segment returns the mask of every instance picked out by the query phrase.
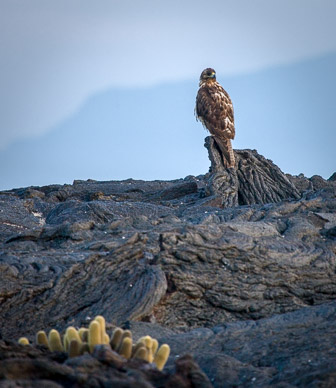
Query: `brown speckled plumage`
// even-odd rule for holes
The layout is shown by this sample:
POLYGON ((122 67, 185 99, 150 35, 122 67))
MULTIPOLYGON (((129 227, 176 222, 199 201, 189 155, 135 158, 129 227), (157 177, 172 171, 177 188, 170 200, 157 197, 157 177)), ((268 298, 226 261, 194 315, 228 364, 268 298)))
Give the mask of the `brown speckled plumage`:
POLYGON ((235 166, 235 159, 231 143, 231 139, 234 139, 235 133, 233 106, 230 98, 228 94, 216 80, 216 74, 214 70, 210 68, 207 68, 201 73, 198 93, 196 99, 196 106, 195 110, 197 117, 214 138, 221 151, 223 158, 223 162, 226 167, 231 168, 235 166))

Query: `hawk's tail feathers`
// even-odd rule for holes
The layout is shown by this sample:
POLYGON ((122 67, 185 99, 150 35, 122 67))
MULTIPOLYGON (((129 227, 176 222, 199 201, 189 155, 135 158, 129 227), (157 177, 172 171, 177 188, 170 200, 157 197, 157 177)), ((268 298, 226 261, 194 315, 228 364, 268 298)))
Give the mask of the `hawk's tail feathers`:
POLYGON ((232 146, 231 141, 230 139, 221 139, 215 138, 216 141, 222 153, 224 166, 228 168, 234 168, 235 166, 235 158, 232 146))

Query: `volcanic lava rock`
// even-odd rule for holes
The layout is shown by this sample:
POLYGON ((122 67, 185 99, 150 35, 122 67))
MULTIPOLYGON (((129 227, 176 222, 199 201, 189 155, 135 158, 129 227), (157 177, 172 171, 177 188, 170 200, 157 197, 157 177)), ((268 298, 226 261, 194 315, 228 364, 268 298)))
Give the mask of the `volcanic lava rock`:
MULTIPOLYGON (((102 314, 110 324, 109 329, 116 325, 131 328, 138 337, 149 333, 171 345, 172 353, 162 381, 177 386, 210 386, 205 373, 215 387, 238 386, 333 386, 335 378, 335 347, 336 245, 336 180, 323 178, 286 175, 276 166, 253 150, 236 151, 236 168, 228 171, 221 166, 218 151, 210 137, 206 142, 211 162, 210 173, 171 181, 76 181, 71 185, 56 185, 15 189, 0 193, 0 318, 1 351, 0 386, 13 386, 10 381, 25 381, 27 388, 33 376, 54 386, 75 386, 81 378, 76 365, 56 356, 32 347, 23 348, 6 341, 26 336, 32 341, 37 331, 85 325, 96 315, 102 314), (203 373, 192 358, 180 358, 189 352, 202 368, 203 373)), ((89 363, 95 375, 91 386, 109 383, 111 374, 100 365, 100 361, 91 356, 89 363)), ((144 386, 160 386, 136 365, 134 375, 143 375, 144 386)))

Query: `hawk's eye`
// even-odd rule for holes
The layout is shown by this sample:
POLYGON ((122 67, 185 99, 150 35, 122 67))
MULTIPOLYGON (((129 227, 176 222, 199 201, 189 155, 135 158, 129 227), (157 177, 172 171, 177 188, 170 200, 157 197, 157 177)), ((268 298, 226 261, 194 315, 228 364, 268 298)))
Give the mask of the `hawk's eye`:
POLYGON ((207 75, 210 76, 212 75, 212 72, 207 72, 207 75))

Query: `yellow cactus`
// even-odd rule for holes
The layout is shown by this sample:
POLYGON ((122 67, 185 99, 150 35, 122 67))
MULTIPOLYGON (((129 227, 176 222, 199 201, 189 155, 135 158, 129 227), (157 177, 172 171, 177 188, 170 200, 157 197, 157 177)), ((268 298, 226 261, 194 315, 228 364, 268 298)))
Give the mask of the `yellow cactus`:
POLYGON ((108 334, 106 332, 103 337, 103 343, 108 345, 110 342, 110 338, 108 334))
POLYGON ((88 342, 89 344, 90 352, 93 352, 94 347, 97 345, 102 343, 101 338, 101 333, 100 326, 99 322, 94 320, 90 323, 89 328, 88 342))
MULTIPOLYGON (((132 343, 132 334, 130 330, 124 330, 120 328, 115 328, 111 338, 106 332, 106 323, 104 317, 100 316, 96 316, 94 320, 90 323, 89 328, 81 328, 77 331, 73 326, 68 327, 63 337, 63 345, 58 331, 54 329, 50 330, 48 337, 43 330, 39 331, 36 336, 36 343, 40 345, 45 345, 52 351, 64 351, 68 352, 69 357, 75 357, 85 353, 93 352, 95 346, 99 344, 110 344, 111 348, 127 359, 134 358, 145 360, 149 362, 154 362, 159 370, 162 370, 169 356, 170 350, 169 346, 165 344, 158 349, 158 341, 147 335, 140 338, 135 346, 132 343)), ((21 337, 18 342, 23 345, 28 345, 30 341, 25 337, 21 337)))
POLYGON ((48 341, 48 345, 50 350, 53 351, 63 351, 64 349, 62 345, 60 335, 58 331, 54 329, 53 329, 49 332, 48 341))
POLYGON ((157 351, 159 343, 158 342, 156 339, 152 339, 152 347, 151 351, 152 349, 152 354, 155 354, 157 351))
POLYGON ((83 342, 88 342, 88 334, 89 330, 86 328, 80 328, 78 331, 78 333, 80 337, 83 342))
POLYGON ((65 337, 66 335, 67 339, 67 340, 70 346, 70 342, 73 340, 76 340, 80 345, 82 341, 78 332, 74 327, 71 326, 66 329, 65 337))
POLYGON ((65 351, 67 352, 69 348, 69 343, 68 338, 65 334, 63 337, 63 346, 65 351))
POLYGON ((124 330, 121 337, 119 348, 116 350, 119 352, 121 348, 122 342, 123 342, 125 338, 130 338, 132 341, 132 334, 130 330, 124 330))
POLYGON ((131 358, 132 352, 132 339, 128 337, 125 337, 122 342, 120 349, 119 354, 127 359, 131 358))
POLYGON ((147 361, 148 359, 148 352, 146 348, 147 347, 141 346, 134 352, 133 358, 141 359, 147 361))
POLYGON ((138 342, 140 342, 144 343, 147 348, 151 348, 152 344, 152 338, 148 335, 146 336, 144 336, 139 339, 138 342))
POLYGON ((147 350, 147 357, 146 361, 151 362, 153 362, 153 358, 154 358, 152 349, 153 345, 153 340, 149 335, 142 337, 137 341, 144 344, 147 350))
POLYGON ((48 339, 46 334, 45 331, 41 330, 36 335, 36 343, 40 345, 43 345, 48 347, 48 339))
POLYGON ((124 330, 122 336, 122 340, 125 338, 131 338, 132 340, 132 332, 129 330, 124 330))
POLYGON ((97 315, 99 316, 96 316, 94 320, 98 322, 99 322, 100 326, 101 334, 101 338, 104 339, 104 335, 106 334, 106 325, 105 320, 103 316, 97 315))
POLYGON ((113 350, 117 350, 118 349, 121 342, 122 334, 123 334, 123 330, 122 329, 117 327, 114 331, 112 335, 112 337, 110 343, 111 347, 113 350))
POLYGON ((80 355, 81 353, 81 343, 76 340, 77 339, 71 339, 69 346, 69 350, 68 351, 69 357, 76 357, 80 355))
POLYGON ((21 337, 18 341, 19 344, 24 345, 29 345, 29 340, 25 337, 21 337))
POLYGON ((170 349, 169 345, 163 343, 155 355, 154 360, 154 362, 159 370, 161 371, 163 368, 168 359, 170 353, 170 349))
POLYGON ((135 353, 136 353, 138 349, 142 347, 146 349, 146 346, 141 342, 137 342, 137 343, 133 345, 132 352, 132 357, 133 357, 135 353))
POLYGON ((150 348, 147 348, 148 352, 148 359, 147 357, 148 362, 152 363, 154 360, 154 356, 157 351, 158 347, 158 341, 155 339, 151 338, 151 344, 150 348))

